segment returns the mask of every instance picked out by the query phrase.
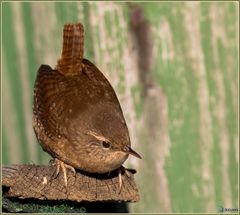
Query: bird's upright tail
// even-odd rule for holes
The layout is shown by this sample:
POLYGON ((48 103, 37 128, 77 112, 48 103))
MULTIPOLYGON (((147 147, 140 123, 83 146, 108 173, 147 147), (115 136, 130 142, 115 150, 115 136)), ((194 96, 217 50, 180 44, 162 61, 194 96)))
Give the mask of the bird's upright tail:
POLYGON ((64 25, 63 36, 63 44, 61 57, 58 61, 56 68, 58 71, 64 75, 73 75, 77 74, 81 71, 83 55, 84 51, 83 52, 84 40, 84 29, 82 24, 80 23, 77 23, 73 24, 68 24, 64 25))

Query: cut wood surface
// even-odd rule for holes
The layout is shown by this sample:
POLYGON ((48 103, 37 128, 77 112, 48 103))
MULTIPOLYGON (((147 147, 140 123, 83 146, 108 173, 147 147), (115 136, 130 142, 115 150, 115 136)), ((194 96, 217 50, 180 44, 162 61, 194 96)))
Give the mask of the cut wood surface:
POLYGON ((2 186, 4 189, 3 196, 8 198, 11 197, 17 197, 21 199, 32 198, 42 200, 67 200, 79 202, 112 201, 137 202, 139 198, 138 190, 135 183, 133 175, 133 171, 129 170, 127 175, 125 171, 122 175, 123 185, 119 193, 119 183, 118 172, 114 171, 109 174, 104 174, 100 175, 94 174, 90 174, 78 171, 75 176, 71 171, 67 171, 68 181, 68 186, 65 188, 62 172, 56 177, 54 177, 56 167, 52 165, 45 166, 43 165, 32 165, 3 165, 2 170, 2 186))

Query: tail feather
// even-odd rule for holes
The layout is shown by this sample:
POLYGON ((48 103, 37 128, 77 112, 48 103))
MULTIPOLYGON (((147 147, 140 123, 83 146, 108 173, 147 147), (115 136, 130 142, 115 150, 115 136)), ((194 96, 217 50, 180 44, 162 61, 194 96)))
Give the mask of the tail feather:
POLYGON ((78 23, 74 24, 68 24, 64 25, 63 36, 63 44, 61 57, 58 61, 56 68, 58 71, 64 75, 73 75, 77 74, 82 71, 81 70, 84 51, 83 52, 84 44, 84 29, 82 24, 81 23, 78 23))

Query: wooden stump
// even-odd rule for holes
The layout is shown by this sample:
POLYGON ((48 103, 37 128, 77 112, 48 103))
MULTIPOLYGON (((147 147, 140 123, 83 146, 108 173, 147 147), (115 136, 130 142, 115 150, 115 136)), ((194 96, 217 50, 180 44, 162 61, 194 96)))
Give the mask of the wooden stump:
POLYGON ((123 173, 122 177, 123 183, 121 191, 119 193, 119 183, 118 172, 114 171, 109 174, 91 174, 77 170, 75 177, 71 171, 67 171, 68 181, 68 186, 65 188, 62 171, 57 177, 54 177, 56 167, 52 165, 45 166, 41 165, 34 165, 3 165, 2 170, 2 179, 3 197, 8 200, 15 199, 21 200, 22 199, 29 199, 43 202, 46 201, 53 202, 51 201, 59 202, 63 201, 79 203, 114 202, 135 202, 139 201, 139 193, 133 176, 134 172, 128 169, 128 174, 123 173))
POLYGON ((54 179, 55 168, 54 166, 26 165, 11 165, 9 166, 3 166, 2 171, 3 175, 2 186, 8 189, 2 194, 6 197, 33 198, 43 200, 69 200, 78 202, 85 201, 91 202, 98 201, 116 201, 137 202, 139 199, 138 191, 131 171, 128 171, 129 174, 123 173, 122 177, 123 185, 120 194, 119 191, 119 181, 117 171, 112 172, 109 174, 90 174, 78 171, 75 176, 71 171, 68 171, 68 187, 65 187, 62 172, 54 179))

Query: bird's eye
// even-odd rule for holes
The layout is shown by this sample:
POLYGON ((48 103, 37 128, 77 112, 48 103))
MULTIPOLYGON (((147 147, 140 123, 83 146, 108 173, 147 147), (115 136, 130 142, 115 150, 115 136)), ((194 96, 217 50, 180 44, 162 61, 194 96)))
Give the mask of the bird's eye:
POLYGON ((105 148, 110 148, 111 144, 111 143, 106 141, 102 141, 102 146, 105 148))

